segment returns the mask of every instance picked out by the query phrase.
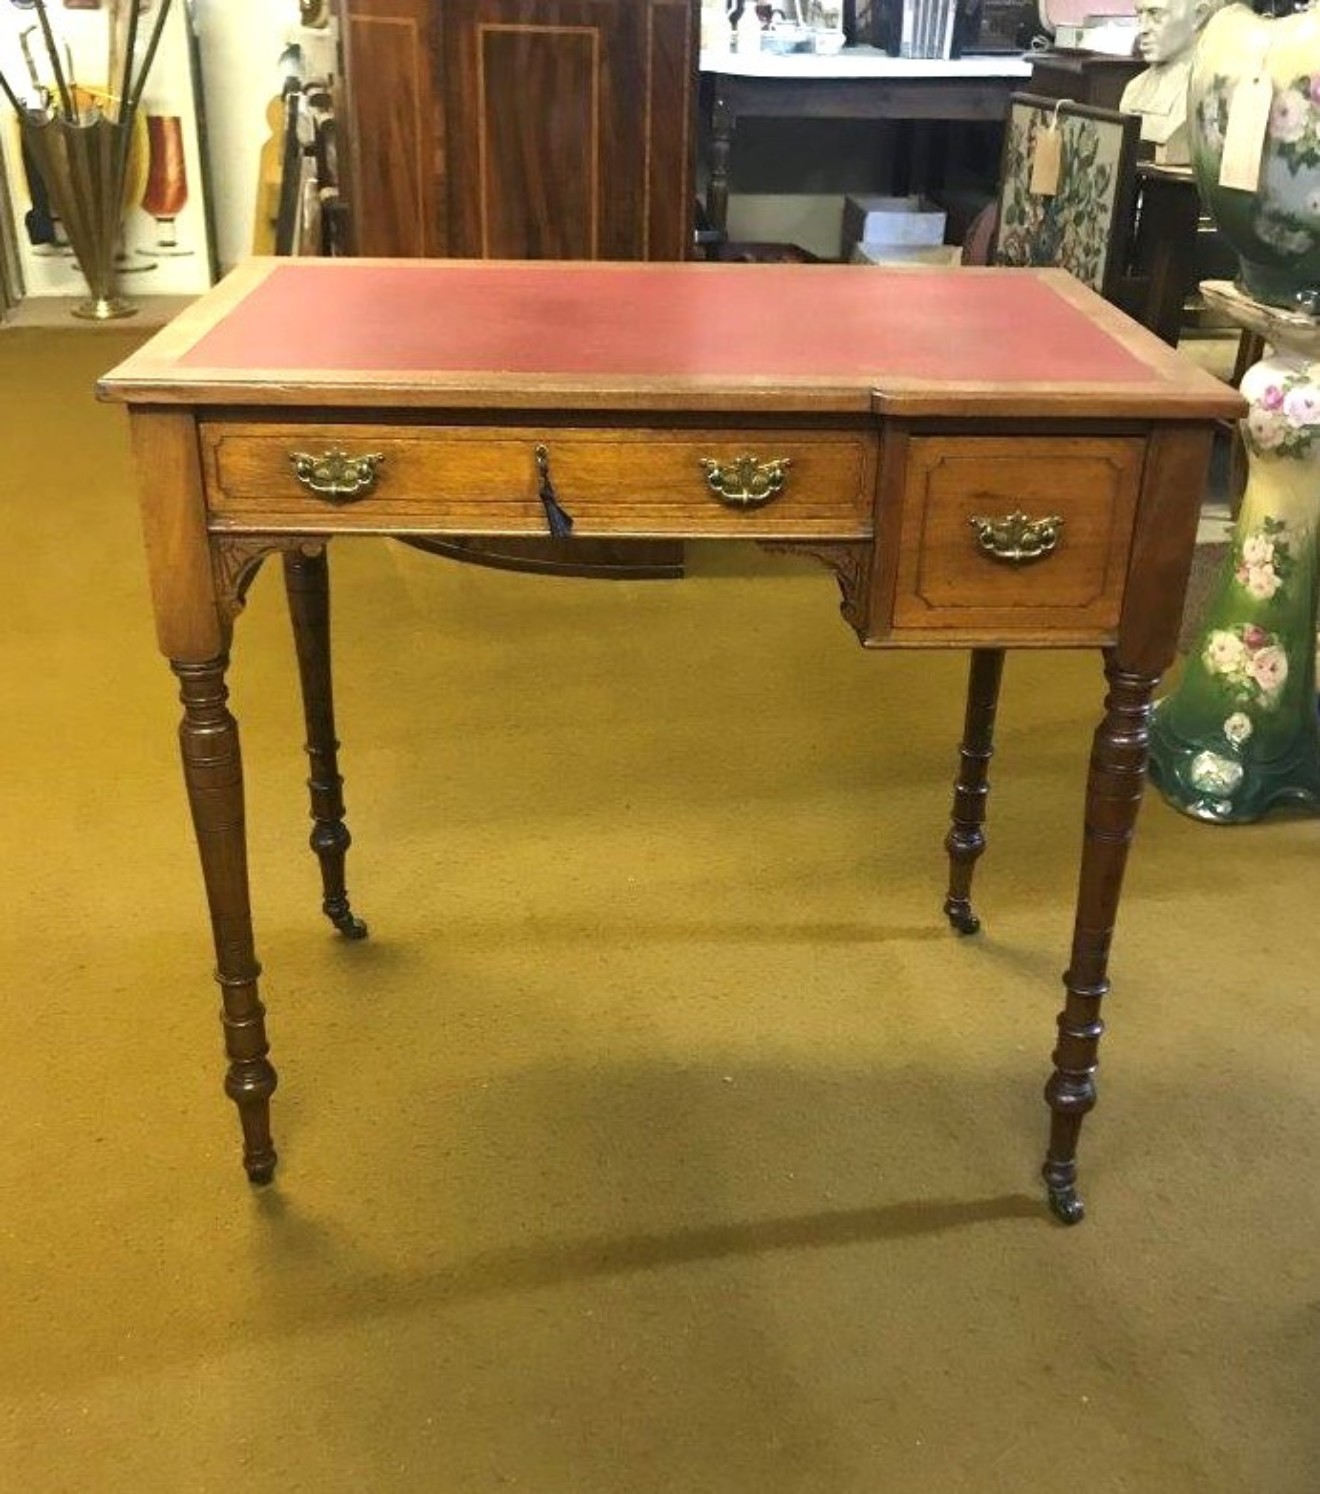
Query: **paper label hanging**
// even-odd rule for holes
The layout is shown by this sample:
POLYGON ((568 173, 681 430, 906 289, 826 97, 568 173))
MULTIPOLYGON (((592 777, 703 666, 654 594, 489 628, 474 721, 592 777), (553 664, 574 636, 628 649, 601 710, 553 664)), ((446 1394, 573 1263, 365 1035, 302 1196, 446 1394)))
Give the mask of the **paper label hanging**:
POLYGON ((1223 187, 1250 192, 1257 190, 1273 98, 1272 79, 1262 70, 1254 77, 1239 80, 1230 100, 1218 181, 1223 187))
POLYGON ((1056 121, 1047 128, 1038 131, 1035 142, 1029 185, 1030 194, 1036 196, 1053 196, 1057 194, 1061 170, 1061 155, 1062 137, 1056 121))

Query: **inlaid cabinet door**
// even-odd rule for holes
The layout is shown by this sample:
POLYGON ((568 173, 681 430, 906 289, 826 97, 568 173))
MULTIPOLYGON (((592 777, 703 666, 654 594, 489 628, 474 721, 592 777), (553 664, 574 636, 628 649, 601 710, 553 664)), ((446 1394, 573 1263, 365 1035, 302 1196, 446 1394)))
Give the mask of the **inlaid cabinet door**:
POLYGON ((338 0, 345 65, 355 249, 361 254, 586 260, 681 260, 689 255, 693 229, 693 173, 697 72, 697 0, 338 0))
POLYGON ((693 225, 695 99, 698 70, 696 0, 339 0, 345 48, 357 252, 378 255, 585 259, 680 259, 688 256, 693 225))
POLYGON ((443 0, 442 57, 448 142, 451 253, 491 258, 676 259, 685 257, 691 234, 694 89, 696 79, 695 12, 690 0, 443 0))
POLYGON ((338 8, 346 80, 345 119, 352 242, 358 255, 424 258, 449 254, 443 171, 443 119, 436 63, 439 31, 435 0, 340 0, 338 8))

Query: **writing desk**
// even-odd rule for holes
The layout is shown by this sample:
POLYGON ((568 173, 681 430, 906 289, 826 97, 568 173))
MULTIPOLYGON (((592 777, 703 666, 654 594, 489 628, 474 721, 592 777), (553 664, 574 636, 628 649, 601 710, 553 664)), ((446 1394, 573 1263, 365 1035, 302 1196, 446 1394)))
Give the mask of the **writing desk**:
POLYGON ((975 931, 970 882, 982 842, 987 767, 1003 654, 1008 647, 1095 646, 1109 684, 1092 750, 1067 993, 1046 1096, 1053 1115, 1044 1175, 1055 1215, 1071 1223, 1083 1214, 1075 1184, 1078 1129, 1091 1107, 1110 939, 1144 779, 1152 690, 1173 655, 1214 421, 1240 412, 1240 399, 1059 271, 381 261, 250 261, 102 381, 103 395, 128 403, 159 642, 181 684, 183 765, 211 915, 228 1063, 226 1089, 240 1112, 248 1177, 266 1183, 276 1167, 268 1108, 277 1079, 269 1058, 250 913, 239 738, 224 684, 234 623, 256 567, 282 551, 304 693, 314 831, 327 915, 347 937, 365 935, 344 890, 346 846, 329 662, 327 541, 348 536, 538 535, 755 539, 817 557, 838 576, 844 616, 864 645, 972 649, 966 724, 954 794, 945 911, 957 931, 975 931))

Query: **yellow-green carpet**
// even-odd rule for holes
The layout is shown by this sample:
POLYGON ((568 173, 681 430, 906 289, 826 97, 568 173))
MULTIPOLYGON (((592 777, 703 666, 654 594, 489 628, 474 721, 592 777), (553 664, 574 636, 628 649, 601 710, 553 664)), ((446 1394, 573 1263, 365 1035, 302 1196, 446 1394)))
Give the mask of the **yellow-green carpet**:
POLYGON ((1047 1124, 1042 1098, 1068 940, 1085 762, 1101 694, 1094 654, 1010 659, 979 896, 986 932, 960 941, 940 916, 949 789, 961 716, 962 656, 864 654, 839 619, 829 574, 752 550, 696 549, 688 581, 629 584, 548 580, 460 566, 371 539, 334 546, 339 704, 351 829, 350 887, 373 937, 349 946, 322 920, 302 787, 301 722, 277 567, 259 578, 240 628, 232 686, 247 758, 254 900, 280 1090, 274 1106, 282 1170, 270 1191, 246 1186, 222 1071, 206 919, 175 756, 174 682, 154 649, 121 412, 92 404, 91 379, 126 351, 132 332, 0 332, 0 426, 4 1074, 0 1095, 0 1489, 7 1491, 533 1491, 537 1494, 949 1494, 1044 1490, 1314 1494, 1320 1487, 1320 1001, 1320 821, 1282 818, 1242 829, 1205 828, 1147 800, 1117 935, 1099 1105, 1082 1137, 1087 1223, 1068 1232, 1046 1218, 1036 1180, 1047 1124))

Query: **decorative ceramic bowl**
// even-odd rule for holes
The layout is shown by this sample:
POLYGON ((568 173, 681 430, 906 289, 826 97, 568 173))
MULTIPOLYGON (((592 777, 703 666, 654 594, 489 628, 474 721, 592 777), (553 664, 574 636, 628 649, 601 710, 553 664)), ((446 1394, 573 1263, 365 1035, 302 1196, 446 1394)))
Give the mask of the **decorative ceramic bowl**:
POLYGON ((1248 293, 1265 302, 1312 312, 1320 309, 1320 14, 1306 10, 1278 19, 1262 18, 1242 4, 1233 4, 1213 15, 1202 30, 1195 49, 1189 88, 1188 119, 1192 164, 1203 201, 1240 260, 1242 281, 1248 293), (1259 73, 1268 76, 1274 94, 1262 150, 1258 184, 1254 192, 1220 186, 1219 176, 1231 100, 1238 85, 1259 73))

